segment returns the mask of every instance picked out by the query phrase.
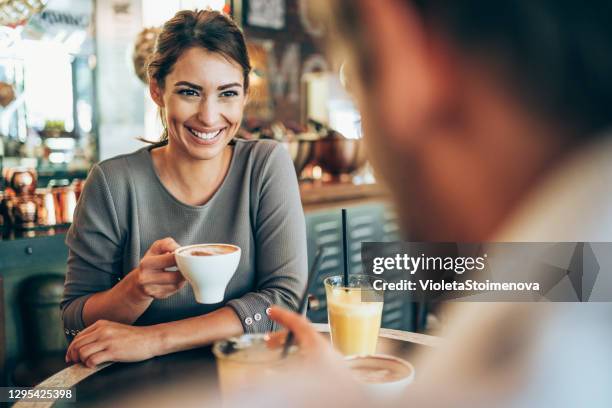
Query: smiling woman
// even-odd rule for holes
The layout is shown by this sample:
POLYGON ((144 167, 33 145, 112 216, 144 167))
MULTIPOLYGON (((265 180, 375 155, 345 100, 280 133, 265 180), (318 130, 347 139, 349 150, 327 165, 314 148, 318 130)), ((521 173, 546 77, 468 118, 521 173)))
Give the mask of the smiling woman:
POLYGON ((155 80, 150 82, 151 94, 156 103, 162 108, 162 114, 167 127, 167 138, 174 137, 184 152, 196 158, 210 158, 216 156, 233 137, 240 124, 246 99, 242 76, 239 67, 219 54, 200 48, 190 48, 176 62, 173 70, 167 77, 167 85, 163 91, 155 80), (209 146, 209 149, 200 149, 199 146, 209 146))
POLYGON ((148 69, 151 97, 159 107, 165 130, 160 142, 133 152, 94 165, 82 193, 66 242, 70 249, 62 309, 65 332, 75 336, 68 349, 67 360, 92 366, 107 361, 136 361, 171 352, 206 345, 216 340, 245 332, 265 332, 276 328, 268 316, 270 306, 276 303, 295 310, 306 281, 306 233, 296 177, 289 155, 281 146, 269 141, 242 141, 233 139, 241 123, 248 92, 249 60, 241 30, 226 16, 215 11, 181 11, 164 25, 148 69), (232 244, 241 247, 241 260, 226 289, 223 301, 217 304, 198 304, 193 291, 176 267, 173 251, 180 246, 211 242, 232 244))

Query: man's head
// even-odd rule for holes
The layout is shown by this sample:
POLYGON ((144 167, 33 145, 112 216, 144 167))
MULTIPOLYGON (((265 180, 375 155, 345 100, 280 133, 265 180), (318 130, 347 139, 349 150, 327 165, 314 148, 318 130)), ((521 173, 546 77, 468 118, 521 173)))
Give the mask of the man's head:
POLYGON ((612 11, 604 1, 582 2, 544 0, 534 1, 493 2, 485 0, 420 0, 358 1, 336 0, 332 7, 334 44, 330 54, 346 61, 350 87, 361 111, 370 160, 395 195, 405 229, 416 239, 457 241, 486 240, 506 221, 512 211, 542 176, 560 162, 565 155, 612 124, 612 26, 612 11))

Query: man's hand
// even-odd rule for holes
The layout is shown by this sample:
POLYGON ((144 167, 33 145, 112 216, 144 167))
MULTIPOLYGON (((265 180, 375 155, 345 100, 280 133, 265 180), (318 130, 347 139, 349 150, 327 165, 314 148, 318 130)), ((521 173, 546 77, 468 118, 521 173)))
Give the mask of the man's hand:
MULTIPOLYGON (((293 333, 295 337, 295 343, 299 345, 301 353, 310 358, 317 358, 327 359, 332 363, 339 359, 332 347, 330 342, 328 341, 318 332, 314 328, 304 316, 277 306, 272 306, 270 312, 270 318, 283 326, 293 333)), ((288 333, 287 330, 271 334, 270 340, 271 344, 283 344, 288 333)))

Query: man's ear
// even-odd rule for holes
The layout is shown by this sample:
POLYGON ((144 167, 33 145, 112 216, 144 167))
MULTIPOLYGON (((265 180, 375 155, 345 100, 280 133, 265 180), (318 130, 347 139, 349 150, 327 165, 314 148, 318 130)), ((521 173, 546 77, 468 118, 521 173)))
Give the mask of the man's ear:
POLYGON ((149 82, 149 89, 151 97, 156 104, 161 108, 165 107, 164 106, 163 95, 163 91, 156 81, 152 78, 149 82))

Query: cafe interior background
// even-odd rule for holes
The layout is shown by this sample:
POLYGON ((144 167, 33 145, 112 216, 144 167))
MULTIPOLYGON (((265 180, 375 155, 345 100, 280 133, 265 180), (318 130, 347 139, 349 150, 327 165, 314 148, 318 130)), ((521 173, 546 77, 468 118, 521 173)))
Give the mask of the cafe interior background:
MULTIPOLYGON (((351 273, 361 269, 361 241, 392 241, 399 238, 396 217, 366 161, 365 150, 361 140, 359 115, 343 88, 341 75, 332 69, 316 45, 323 33, 306 0, 163 0, 0 0, 0 201, 0 368, 2 385, 32 386, 65 367, 64 356, 67 345, 59 311, 67 254, 64 240, 83 182, 92 163, 144 146, 138 139, 158 140, 161 130, 156 108, 148 95, 143 63, 154 44, 157 28, 178 10, 211 7, 229 12, 245 31, 254 70, 251 75, 252 94, 239 137, 276 139, 288 149, 294 161, 307 222, 309 259, 312 263, 316 246, 325 246, 326 254, 319 269, 319 279, 342 272, 341 208, 347 208, 351 273)), ((399 298, 386 299, 382 326, 388 328, 423 332, 427 320, 424 306, 399 298)), ((308 315, 313 322, 327 322, 324 288, 319 284, 320 291, 311 294, 308 315)))

